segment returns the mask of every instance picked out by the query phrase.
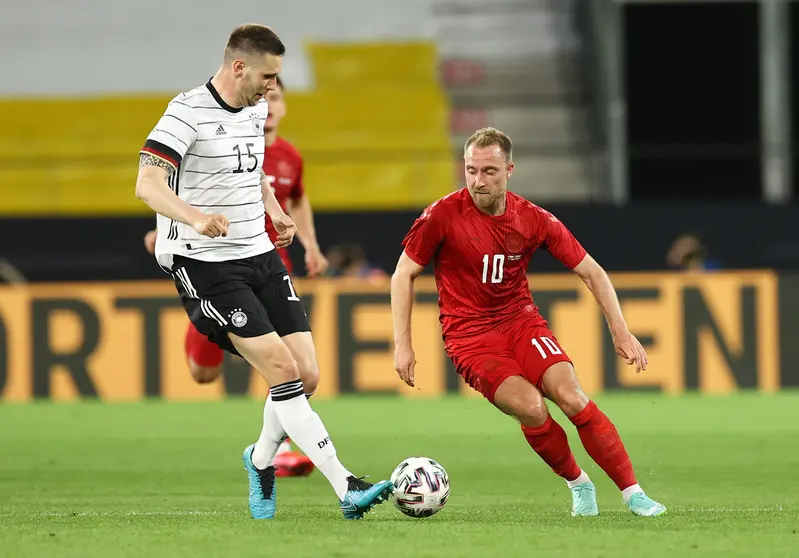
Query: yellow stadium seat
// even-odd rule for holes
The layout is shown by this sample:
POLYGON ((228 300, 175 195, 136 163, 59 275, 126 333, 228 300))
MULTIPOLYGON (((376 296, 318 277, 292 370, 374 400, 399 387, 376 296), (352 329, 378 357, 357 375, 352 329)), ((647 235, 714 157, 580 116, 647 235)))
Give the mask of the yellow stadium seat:
POLYGON ((410 129, 417 128, 446 132, 449 128, 449 113, 447 100, 442 91, 435 89, 417 89, 407 92, 390 89, 372 89, 353 91, 337 91, 287 94, 287 99, 289 114, 281 125, 281 129, 310 128, 375 128, 388 131, 398 129, 410 129))
POLYGON ((139 149, 168 102, 170 97, 112 98, 93 98, 0 101, 0 116, 4 124, 0 133, 0 158, 31 158, 39 160, 41 156, 56 158, 126 156, 135 161, 139 149), (36 113, 46 114, 47 118, 40 127, 30 125, 30 115, 36 113))
MULTIPOLYGON (((281 125, 280 134, 297 145, 305 160, 305 186, 318 210, 420 208, 456 187, 450 148, 449 102, 437 79, 437 58, 434 46, 425 42, 341 44, 314 43, 307 46, 315 70, 316 90, 309 92, 287 91, 288 115, 281 125)), ((0 210, 1 214, 34 215, 148 214, 152 211, 134 196, 139 149, 173 95, 155 96, 0 100, 0 210), (31 115, 42 114, 41 125, 31 127, 31 115)))
POLYGON ((17 168, 4 166, 0 160, 0 212, 5 215, 42 215, 59 213, 54 206, 59 194, 54 176, 53 167, 47 168, 28 166, 17 168))
POLYGON ((316 43, 307 44, 306 49, 314 68, 316 90, 322 91, 333 89, 359 89, 363 87, 379 86, 406 89, 437 87, 437 69, 438 61, 435 44, 426 42, 332 43, 316 43))
POLYGON ((417 162, 409 161, 383 162, 348 162, 344 163, 328 162, 309 165, 306 172, 306 189, 314 205, 334 210, 407 209, 424 207, 432 201, 452 191, 455 187, 453 161, 449 158, 417 162))
POLYGON ((139 149, 168 102, 170 97, 139 98, 96 98, 0 101, 0 116, 6 124, 0 133, 0 211, 6 214, 54 214, 77 215, 102 214, 138 214, 151 212, 134 194, 139 149), (30 127, 30 112, 40 112, 49 116, 47 128, 30 127), (19 196, 19 184, 25 184, 26 196, 19 196))
POLYGON ((14 169, 0 169, 0 208, 4 214, 30 215, 42 214, 83 215, 129 215, 153 213, 150 209, 135 197, 136 165, 118 166, 92 166, 76 162, 71 164, 62 164, 42 168, 14 169))
POLYGON ((118 215, 142 213, 152 213, 152 210, 135 196, 135 186, 137 167, 136 162, 125 166, 95 167, 88 168, 84 166, 74 165, 62 167, 58 175, 58 183, 62 198, 62 211, 67 214, 78 215, 101 211, 118 215))

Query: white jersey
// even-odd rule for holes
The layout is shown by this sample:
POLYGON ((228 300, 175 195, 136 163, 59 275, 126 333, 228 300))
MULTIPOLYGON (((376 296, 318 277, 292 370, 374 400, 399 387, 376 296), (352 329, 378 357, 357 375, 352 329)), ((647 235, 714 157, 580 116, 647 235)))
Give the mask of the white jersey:
POLYGON ((214 238, 200 235, 191 227, 157 214, 156 260, 163 267, 171 271, 174 255, 215 262, 243 259, 273 250, 274 246, 265 230, 265 210, 260 182, 265 149, 264 124, 268 114, 267 103, 263 100, 253 107, 234 108, 226 104, 210 82, 180 95, 171 100, 163 115, 148 137, 141 151, 161 158, 177 168, 168 180, 171 188, 182 200, 204 213, 224 214, 230 222, 227 236, 214 238))

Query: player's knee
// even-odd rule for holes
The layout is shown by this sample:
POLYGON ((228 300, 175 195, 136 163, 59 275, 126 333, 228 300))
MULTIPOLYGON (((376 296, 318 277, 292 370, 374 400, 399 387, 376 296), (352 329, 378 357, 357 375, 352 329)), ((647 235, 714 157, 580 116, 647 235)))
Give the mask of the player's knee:
POLYGON ((568 362, 560 362, 551 366, 546 372, 543 378, 543 385, 544 393, 568 416, 573 416, 581 411, 587 406, 589 399, 582 389, 576 376, 573 366, 568 362))
POLYGON ((565 415, 570 417, 575 415, 582 411, 589 403, 589 398, 578 385, 568 385, 566 386, 558 387, 552 395, 552 398, 565 415))
POLYGON ((238 353, 244 356, 249 363, 261 374, 270 386, 272 386, 299 379, 298 365, 285 343, 275 334, 275 333, 271 333, 256 337, 244 338, 229 334, 231 340, 238 353))
POLYGON ((532 427, 541 426, 546 422, 549 414, 544 398, 536 387, 522 377, 514 376, 505 380, 496 391, 494 399, 495 404, 504 412, 515 417, 523 425, 532 427))
POLYGON ((300 377, 298 364, 286 346, 281 345, 270 352, 266 359, 266 365, 269 371, 270 376, 274 378, 275 383, 282 383, 298 379, 300 377))
POLYGON ((516 417, 522 425, 532 427, 542 426, 546 421, 549 415, 547 407, 543 399, 539 397, 522 402, 517 411, 516 417))
POLYGON ((313 393, 317 388, 320 376, 317 361, 313 356, 295 355, 299 375, 302 380, 304 389, 306 393, 313 393))
POLYGON ((306 393, 313 393, 316 389, 319 382, 319 378, 320 374, 313 340, 309 332, 297 332, 299 333, 290 334, 282 338, 283 342, 289 349, 297 364, 298 372, 303 384, 306 393))
POLYGON ((199 365, 190 360, 189 365, 191 375, 195 382, 202 384, 212 383, 218 378, 221 372, 222 366, 205 366, 199 365))

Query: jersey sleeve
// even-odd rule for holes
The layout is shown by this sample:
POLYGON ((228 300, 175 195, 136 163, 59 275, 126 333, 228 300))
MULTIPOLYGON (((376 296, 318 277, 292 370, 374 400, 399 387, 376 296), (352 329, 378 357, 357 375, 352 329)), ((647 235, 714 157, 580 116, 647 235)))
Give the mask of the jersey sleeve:
POLYGON ((429 263, 445 238, 446 230, 446 220, 440 208, 436 208, 438 201, 430 206, 418 217, 405 237, 402 244, 406 253, 414 262, 423 267, 429 263))
POLYGON ((553 215, 545 210, 539 208, 539 225, 542 236, 542 247, 569 269, 574 269, 586 256, 587 252, 575 237, 562 222, 553 215))
POLYGON ((153 130, 149 134, 141 151, 157 157, 167 162, 177 169, 181 162, 183 157, 196 139, 197 135, 195 117, 191 107, 176 98, 169 104, 153 130))

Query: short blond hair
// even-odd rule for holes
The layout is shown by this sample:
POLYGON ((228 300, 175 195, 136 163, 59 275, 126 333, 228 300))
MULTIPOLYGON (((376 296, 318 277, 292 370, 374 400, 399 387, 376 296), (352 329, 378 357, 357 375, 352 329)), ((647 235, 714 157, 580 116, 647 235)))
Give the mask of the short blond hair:
POLYGON ((464 153, 470 146, 481 147, 488 147, 496 145, 503 151, 507 162, 512 162, 512 142, 509 136, 503 132, 493 127, 485 127, 474 132, 465 143, 464 148, 464 153))

